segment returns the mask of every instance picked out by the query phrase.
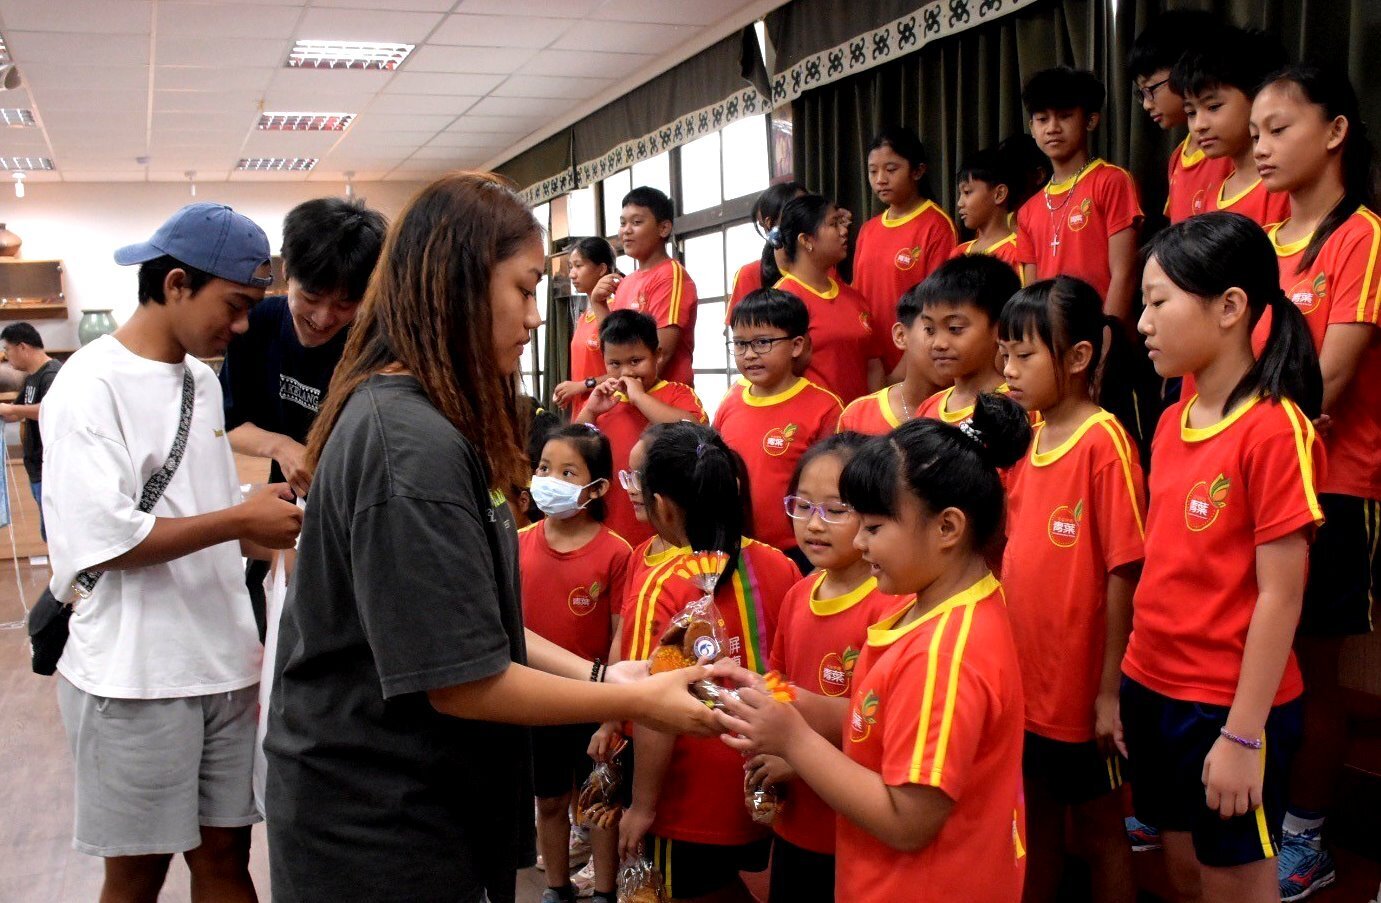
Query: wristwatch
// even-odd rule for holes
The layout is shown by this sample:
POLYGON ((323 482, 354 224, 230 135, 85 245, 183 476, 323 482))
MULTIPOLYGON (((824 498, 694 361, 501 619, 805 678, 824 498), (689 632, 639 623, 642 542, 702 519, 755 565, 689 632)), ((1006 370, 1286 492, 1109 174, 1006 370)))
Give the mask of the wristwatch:
POLYGON ((597 384, 597 380, 593 377, 589 377, 584 380, 584 384, 585 388, 589 389, 593 389, 597 384))

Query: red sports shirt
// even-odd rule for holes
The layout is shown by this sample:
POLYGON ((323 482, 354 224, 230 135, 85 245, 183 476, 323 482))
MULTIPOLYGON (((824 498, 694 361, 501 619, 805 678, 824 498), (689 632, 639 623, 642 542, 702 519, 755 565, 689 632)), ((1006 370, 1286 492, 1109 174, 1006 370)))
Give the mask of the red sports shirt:
POLYGON ((762 280, 761 261, 754 261, 744 265, 736 272, 733 283, 730 301, 726 308, 726 324, 728 321, 728 316, 735 305, 750 293, 763 287, 762 280))
MULTIPOLYGON (((577 317, 570 345, 570 379, 581 383, 588 378, 603 379, 607 374, 599 339, 599 324, 592 309, 588 308, 577 317)), ((588 396, 588 389, 574 399, 571 404, 571 410, 578 412, 588 396)))
POLYGON ((1190 138, 1186 137, 1172 153, 1168 163, 1168 193, 1164 211, 1172 224, 1207 211, 1217 185, 1231 172, 1233 165, 1229 158, 1208 158, 1200 148, 1189 149, 1190 138))
POLYGON ((577 550, 566 552, 554 551, 547 539, 543 521, 519 531, 519 555, 524 625, 543 637, 586 659, 607 659, 612 639, 611 618, 621 612, 631 548, 620 536, 603 526, 593 539, 577 550))
POLYGON ((1210 190, 1211 210, 1237 213, 1247 216, 1264 228, 1288 219, 1290 214, 1289 194, 1269 192, 1261 179, 1257 178, 1251 186, 1231 197, 1226 196, 1226 182, 1237 170, 1230 168, 1228 173, 1210 190))
MULTIPOLYGON (((631 543, 640 543, 652 536, 653 530, 650 525, 637 520, 631 503, 617 476, 619 470, 628 468, 629 454, 650 422, 640 410, 620 393, 615 407, 596 418, 596 425, 610 441, 615 474, 610 490, 604 497, 607 509, 606 525, 631 543)), ((648 390, 648 394, 657 400, 683 410, 689 415, 686 419, 702 424, 708 422, 701 403, 689 385, 661 380, 648 390)))
POLYGON ((1030 452, 1009 471, 1005 550, 1001 576, 1019 656, 1026 701, 1026 729, 1047 738, 1074 744, 1094 739, 1094 702, 1100 687, 1106 638, 1106 590, 1109 571, 1143 559, 1145 492, 1137 447, 1112 414, 1101 410, 1089 418, 1061 446, 1037 453, 1043 425, 1035 427, 1030 452))
POLYGON ((834 394, 801 376, 791 388, 776 395, 760 397, 751 394, 751 385, 745 379, 730 388, 717 410, 713 424, 729 446, 743 458, 749 474, 755 538, 781 549, 794 548, 797 544, 790 518, 786 515, 783 502, 795 466, 810 445, 835 433, 843 406, 834 394))
MULTIPOLYGON (((697 738, 678 736, 656 808, 657 815, 650 832, 660 837, 705 844, 739 845, 763 836, 763 829, 752 822, 744 805, 744 758, 715 737, 697 738)), ((772 636, 783 597, 800 576, 795 564, 777 549, 745 538, 736 573, 716 591, 715 602, 724 620, 729 656, 748 669, 765 674, 772 636)), ((669 620, 690 602, 700 597, 702 591, 680 572, 679 556, 650 571, 638 592, 632 611, 625 615, 624 628, 632 658, 647 658, 669 620)))
POLYGON ((912 213, 894 220, 886 212, 867 221, 859 231, 853 254, 853 287, 864 295, 876 328, 890 338, 883 350, 885 368, 889 373, 901 359, 902 353, 890 340, 891 327, 896 321, 897 302, 907 290, 924 279, 950 256, 957 242, 957 233, 950 217, 932 201, 927 200, 912 213))
MULTIPOLYGON (((1373 499, 1381 498, 1381 376, 1381 339, 1375 327, 1381 326, 1381 217, 1362 206, 1328 238, 1311 268, 1299 272, 1309 237, 1285 246, 1276 241, 1278 226, 1267 229, 1279 257, 1282 288, 1305 316, 1316 350, 1321 350, 1328 327, 1333 324, 1369 323, 1371 340, 1363 352, 1351 382, 1330 413, 1333 421, 1326 442, 1328 466, 1319 491, 1373 499)), ((1269 310, 1254 331, 1254 350, 1260 355, 1270 331, 1269 310)))
POLYGON ((1135 227, 1142 219, 1135 182, 1127 171, 1096 158, 1072 183, 1051 183, 1024 204, 1018 214, 1017 258, 1024 264, 1034 264, 1038 281, 1060 275, 1074 276, 1089 282, 1105 299, 1110 285, 1109 238, 1123 230, 1135 227))
POLYGON ((690 551, 687 547, 669 547, 658 553, 649 551, 656 537, 651 537, 635 548, 630 555, 628 574, 621 612, 620 658, 624 660, 640 660, 648 657, 660 634, 652 632, 651 618, 637 624, 637 615, 647 596, 660 591, 660 584, 674 576, 673 564, 690 551))
MULTIPOLYGON (((914 414, 915 418, 926 417, 952 425, 957 425, 973 417, 974 403, 958 409, 950 409, 950 400, 954 390, 953 385, 932 395, 918 406, 914 414)), ((1028 417, 1033 425, 1042 421, 1039 411, 1028 412, 1028 417)), ((1006 394, 1011 390, 1005 382, 992 391, 997 394, 1006 394)))
MULTIPOLYGON (((812 346, 812 356, 806 375, 814 382, 834 393, 845 403, 868 393, 867 360, 883 356, 881 333, 876 329, 866 301, 858 291, 831 278, 829 291, 821 294, 787 273, 774 287, 794 295, 804 303, 809 313, 809 334, 812 346)), ((891 346, 890 321, 887 322, 886 344, 891 346)))
POLYGON ((886 435, 899 426, 903 422, 892 408, 888 398, 889 386, 853 401, 846 406, 839 420, 839 432, 854 431, 869 435, 886 435))
POLYGON ((659 328, 680 327, 680 336, 676 349, 661 374, 665 379, 690 385, 694 382, 692 365, 697 311, 697 297, 696 286, 681 263, 670 259, 647 269, 639 269, 622 279, 609 305, 611 310, 631 309, 645 313, 654 318, 659 328))
MULTIPOLYGON (((1156 692, 1183 701, 1230 707, 1236 692, 1248 628, 1257 600, 1256 547, 1323 521, 1315 490, 1315 473, 1322 463, 1322 449, 1309 419, 1291 402, 1250 401, 1210 428, 1189 428, 1187 418, 1195 399, 1173 405, 1163 413, 1152 443, 1145 563, 1134 601, 1133 630, 1123 664, 1123 673, 1156 692)), ((1292 653, 1273 704, 1280 705, 1301 695, 1301 675, 1292 653)))
POLYGON ((848 757, 878 773, 889 786, 919 785, 937 788, 956 803, 936 838, 924 848, 911 853, 896 851, 847 819, 838 818, 836 896, 840 900, 964 901, 968 903, 1013 903, 1020 900, 1025 869, 1024 808, 1021 773, 1024 715, 1019 667, 1000 585, 991 574, 903 627, 896 627, 906 608, 872 627, 854 673, 851 714, 844 727, 843 749, 848 757))
MULTIPOLYGON (((869 626, 900 609, 908 600, 878 591, 876 578, 870 577, 848 594, 832 598, 819 598, 819 588, 826 576, 824 572, 806 577, 792 587, 784 600, 770 658, 771 667, 806 692, 832 697, 850 697, 854 667, 867 636, 869 626)), ((786 803, 773 824, 775 832, 790 843, 811 851, 832 856, 835 851, 835 814, 804 781, 793 780, 787 789, 786 803)))
POLYGON ((977 239, 970 240, 957 246, 951 255, 950 259, 977 253, 996 257, 1012 267, 1024 284, 1024 268, 1016 255, 1016 247, 1017 237, 1014 231, 1010 236, 982 250, 975 250, 977 239))

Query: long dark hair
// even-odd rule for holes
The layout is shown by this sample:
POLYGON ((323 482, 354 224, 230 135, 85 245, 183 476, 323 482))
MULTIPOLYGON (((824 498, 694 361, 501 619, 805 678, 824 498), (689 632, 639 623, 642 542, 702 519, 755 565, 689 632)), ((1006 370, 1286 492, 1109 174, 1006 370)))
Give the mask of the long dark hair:
POLYGON ((1255 325, 1268 307, 1272 313, 1270 332, 1263 352, 1226 399, 1225 411, 1253 396, 1264 395, 1276 401, 1289 397, 1311 418, 1317 417, 1321 409, 1322 379, 1318 358, 1304 316, 1281 290, 1277 254, 1261 227, 1243 215, 1227 212, 1213 212, 1189 218, 1160 232, 1143 251, 1144 260, 1155 259, 1170 281, 1185 292, 1203 298, 1216 298, 1235 286, 1247 295, 1251 327, 1255 325))
POLYGON ((413 197, 388 232, 378 264, 329 387, 327 397, 308 437, 308 467, 314 469, 348 399, 361 384, 390 365, 398 365, 414 375, 428 399, 472 444, 487 467, 492 486, 525 485, 528 473, 519 440, 514 381, 501 375, 493 349, 490 283, 494 267, 543 235, 536 219, 504 179, 489 173, 455 172, 438 179, 413 197))
POLYGON ((743 527, 744 498, 748 490, 740 485, 740 471, 734 455, 717 432, 705 426, 682 421, 664 425, 644 436, 648 444, 641 474, 645 506, 655 529, 655 507, 653 496, 659 495, 679 508, 684 516, 687 540, 693 551, 722 551, 729 554, 729 562, 719 580, 720 585, 730 578, 738 565, 743 527))
POLYGON ((867 149, 867 153, 886 147, 907 161, 913 169, 924 166, 928 169, 916 183, 917 196, 923 200, 934 197, 925 146, 916 131, 899 125, 889 125, 884 127, 877 133, 867 149))
POLYGON ((1373 148, 1365 123, 1362 119, 1357 95, 1347 75, 1337 67, 1300 63, 1284 67, 1267 77, 1259 90, 1278 84, 1292 84, 1308 103, 1318 107, 1326 120, 1342 117, 1349 123, 1342 150, 1342 177, 1344 185, 1344 196, 1319 224, 1306 247, 1297 272, 1302 274, 1312 267, 1327 240, 1361 206, 1374 204, 1375 178, 1373 148))
POLYGON ((614 251, 611 245, 606 239, 598 237, 584 237, 575 242, 572 248, 572 252, 578 251, 586 260, 595 265, 603 265, 606 269, 606 274, 616 272, 616 259, 614 251))
POLYGON ((798 252, 800 234, 814 234, 824 225, 833 202, 817 194, 805 194, 791 199, 785 204, 763 251, 761 264, 764 287, 773 287, 783 276, 776 262, 775 251, 782 248, 788 260, 794 261, 798 252))

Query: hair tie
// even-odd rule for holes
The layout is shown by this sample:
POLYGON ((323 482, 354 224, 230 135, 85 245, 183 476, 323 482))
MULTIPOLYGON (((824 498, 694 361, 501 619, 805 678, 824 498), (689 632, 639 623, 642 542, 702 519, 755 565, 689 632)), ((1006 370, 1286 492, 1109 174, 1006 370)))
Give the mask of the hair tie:
POLYGON ((698 459, 703 457, 705 451, 708 446, 707 442, 701 442, 697 444, 696 451, 696 455, 698 459))
POLYGON ((982 431, 974 427, 971 420, 965 420, 959 424, 959 430, 967 437, 982 448, 986 449, 987 445, 982 435, 982 431))
POLYGON ((596 424, 588 422, 581 424, 586 427, 590 432, 597 435, 601 433, 601 431, 596 424))
POLYGON ((780 248, 784 247, 780 231, 777 226, 773 226, 768 232, 766 238, 767 242, 775 248, 780 248))

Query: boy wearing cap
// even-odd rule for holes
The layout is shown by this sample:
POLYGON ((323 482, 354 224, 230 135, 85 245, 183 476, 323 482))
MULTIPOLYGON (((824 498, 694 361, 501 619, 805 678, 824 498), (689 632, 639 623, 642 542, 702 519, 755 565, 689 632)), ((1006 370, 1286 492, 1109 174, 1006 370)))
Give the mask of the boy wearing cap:
POLYGON ((199 895, 209 899, 254 899, 248 870, 249 826, 258 819, 252 798, 251 777, 260 651, 242 577, 240 556, 292 545, 302 518, 287 486, 271 486, 242 502, 215 374, 196 357, 222 354, 270 283, 268 239, 258 227, 226 206, 196 203, 177 212, 146 242, 116 251, 117 264, 139 264, 139 307, 124 326, 77 351, 62 368, 39 412, 45 443, 44 494, 54 595, 75 602, 67 643, 57 666, 59 706, 75 761, 75 849, 105 858, 104 899, 156 899, 172 854, 184 853, 199 895), (182 457, 152 511, 141 511, 140 497, 153 474, 178 458, 182 457), (74 591, 79 572, 105 572, 87 597, 74 591))

